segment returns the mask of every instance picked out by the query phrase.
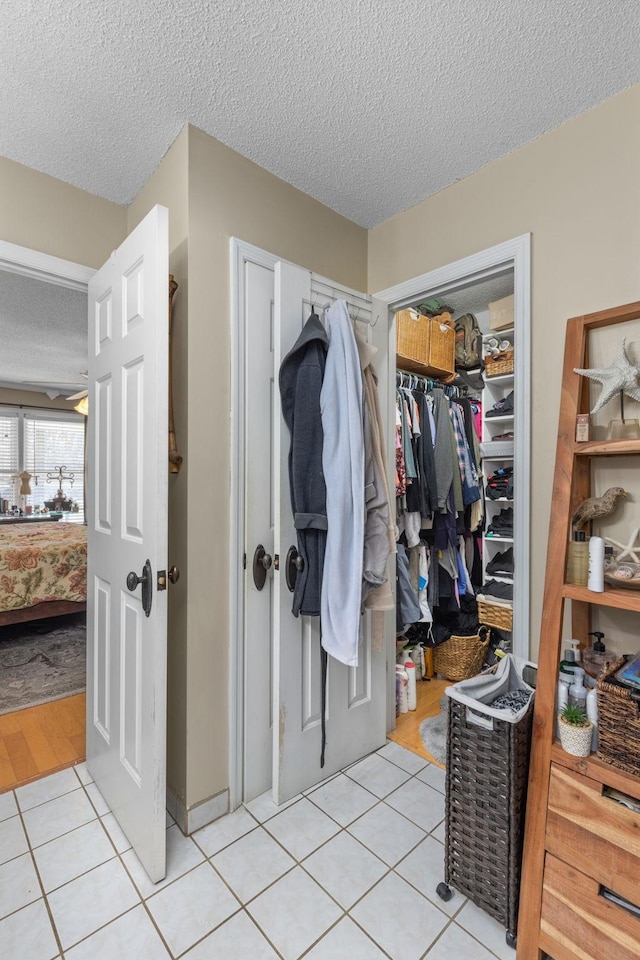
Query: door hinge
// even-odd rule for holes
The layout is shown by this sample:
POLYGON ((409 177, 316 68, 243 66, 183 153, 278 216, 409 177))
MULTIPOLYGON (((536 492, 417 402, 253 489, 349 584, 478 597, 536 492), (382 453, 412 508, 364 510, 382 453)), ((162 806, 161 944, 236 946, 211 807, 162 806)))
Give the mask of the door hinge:
POLYGON ((243 570, 246 570, 247 566, 247 555, 245 552, 243 555, 243 570))
POLYGON ((161 570, 157 572, 157 587, 158 591, 163 591, 167 589, 167 575, 165 570, 161 570))

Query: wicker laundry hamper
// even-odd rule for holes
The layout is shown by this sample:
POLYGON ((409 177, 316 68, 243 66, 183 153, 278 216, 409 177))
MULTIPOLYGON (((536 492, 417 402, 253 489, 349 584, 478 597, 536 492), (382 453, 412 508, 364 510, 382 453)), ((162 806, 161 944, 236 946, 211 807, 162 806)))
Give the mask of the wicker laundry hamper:
POLYGON ((486 715, 483 703, 476 703, 473 709, 455 698, 466 685, 461 683, 448 689, 448 728, 445 823, 445 882, 439 885, 437 891, 441 899, 448 900, 451 895, 450 884, 506 927, 506 941, 515 947, 529 758, 533 713, 533 696, 521 719, 515 724, 486 715))

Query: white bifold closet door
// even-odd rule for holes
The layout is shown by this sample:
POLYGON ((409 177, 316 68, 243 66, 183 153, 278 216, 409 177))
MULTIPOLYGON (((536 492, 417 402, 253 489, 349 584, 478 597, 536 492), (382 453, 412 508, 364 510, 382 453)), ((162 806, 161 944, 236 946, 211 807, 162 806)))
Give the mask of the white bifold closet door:
MULTIPOLYGON (((288 472, 290 435, 282 417, 279 393, 273 406, 274 478, 274 555, 278 555, 280 570, 274 573, 272 616, 273 657, 273 800, 281 803, 381 746, 386 737, 386 643, 381 651, 372 651, 371 615, 366 612, 358 667, 348 667, 329 657, 327 684, 327 742, 324 768, 320 768, 321 740, 321 667, 319 618, 293 616, 291 610, 292 595, 287 586, 284 569, 288 549, 297 542, 291 507, 288 472)), ((275 267, 274 360, 276 384, 280 364, 297 339, 310 313, 312 303, 322 305, 324 299, 344 298, 358 304, 355 321, 369 339, 378 338, 379 353, 375 365, 380 378, 381 395, 386 397, 388 329, 386 308, 375 327, 371 325, 371 303, 364 297, 287 262, 278 262, 275 267)))

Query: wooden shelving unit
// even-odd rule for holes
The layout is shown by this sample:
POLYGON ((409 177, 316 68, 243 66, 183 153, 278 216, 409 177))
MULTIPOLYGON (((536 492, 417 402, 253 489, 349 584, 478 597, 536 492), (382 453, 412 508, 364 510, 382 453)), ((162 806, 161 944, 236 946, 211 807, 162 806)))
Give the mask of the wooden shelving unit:
POLYGON ((640 909, 640 815, 609 795, 612 789, 640 802, 640 780, 594 757, 583 759, 569 757, 554 741, 556 721, 556 694, 565 601, 572 602, 572 635, 586 640, 592 607, 597 605, 640 613, 640 594, 607 586, 602 594, 564 582, 571 517, 578 503, 591 495, 591 459, 600 457, 640 455, 640 442, 633 440, 575 442, 576 415, 589 409, 587 383, 572 370, 588 367, 588 334, 594 329, 640 318, 640 302, 572 319, 567 322, 562 391, 546 571, 523 858, 516 960, 540 960, 543 951, 556 960, 637 960, 640 955, 640 917, 607 897, 610 890, 640 909))

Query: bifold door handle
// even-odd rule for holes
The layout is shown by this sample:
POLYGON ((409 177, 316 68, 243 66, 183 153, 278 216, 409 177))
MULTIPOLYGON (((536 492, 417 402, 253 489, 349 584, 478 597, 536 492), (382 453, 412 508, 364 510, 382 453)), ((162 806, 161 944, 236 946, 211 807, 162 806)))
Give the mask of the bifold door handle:
POLYGON ((267 574, 273 563, 273 558, 265 550, 263 545, 259 544, 254 553, 252 569, 253 573, 254 584, 258 590, 262 590, 266 582, 267 574))
POLYGON ((142 573, 139 577, 134 571, 129 572, 126 578, 126 586, 130 592, 134 592, 139 584, 142 584, 142 606, 145 614, 148 618, 151 612, 153 587, 152 586, 152 570, 150 560, 147 558, 142 573))
POLYGON ((285 564, 285 577, 288 589, 294 593, 298 573, 304 569, 304 561, 303 557, 299 555, 296 546, 291 546, 288 551, 285 564))

